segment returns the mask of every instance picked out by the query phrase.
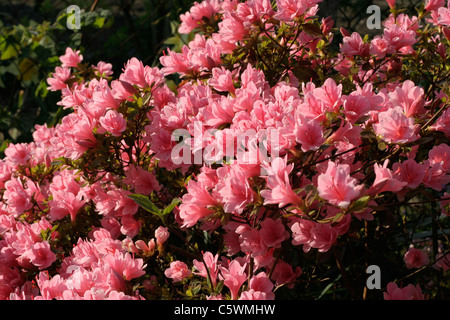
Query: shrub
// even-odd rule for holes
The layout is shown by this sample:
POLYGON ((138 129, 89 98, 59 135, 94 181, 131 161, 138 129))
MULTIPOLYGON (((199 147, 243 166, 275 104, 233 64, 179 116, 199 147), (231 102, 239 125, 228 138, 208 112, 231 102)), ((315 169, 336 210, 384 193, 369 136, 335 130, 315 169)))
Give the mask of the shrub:
POLYGON ((229 1, 205 0, 181 16, 180 33, 195 32, 195 37, 178 52, 169 50, 160 59, 163 68, 145 66, 140 60, 131 57, 117 78, 110 77, 111 65, 85 63, 80 52, 69 47, 48 82, 50 90, 61 91, 61 105, 72 111, 55 126, 37 125, 30 144, 9 144, 0 165, 2 192, 0 258, 2 299, 293 299, 303 298, 402 299, 448 298, 448 213, 450 171, 449 120, 447 82, 448 8, 438 1, 429 1, 411 18, 393 6, 382 33, 372 39, 341 29, 343 40, 337 53, 330 44, 334 36, 332 19, 316 17, 319 0, 277 0, 274 6, 267 0, 229 1), (377 264, 382 272, 383 290, 368 290, 366 268, 377 264), (165 77, 177 73, 182 83, 167 82, 165 77))

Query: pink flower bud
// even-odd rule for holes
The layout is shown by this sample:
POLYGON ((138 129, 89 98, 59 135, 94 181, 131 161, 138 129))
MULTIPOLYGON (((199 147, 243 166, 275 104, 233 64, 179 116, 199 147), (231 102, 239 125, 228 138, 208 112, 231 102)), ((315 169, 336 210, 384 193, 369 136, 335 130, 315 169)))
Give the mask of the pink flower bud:
POLYGON ((169 238, 170 234, 168 231, 168 228, 160 226, 155 231, 155 236, 157 240, 157 244, 160 245, 164 244, 167 240, 169 238))
POLYGON ((394 0, 386 0, 386 1, 391 9, 395 6, 395 2, 397 1, 394 0))

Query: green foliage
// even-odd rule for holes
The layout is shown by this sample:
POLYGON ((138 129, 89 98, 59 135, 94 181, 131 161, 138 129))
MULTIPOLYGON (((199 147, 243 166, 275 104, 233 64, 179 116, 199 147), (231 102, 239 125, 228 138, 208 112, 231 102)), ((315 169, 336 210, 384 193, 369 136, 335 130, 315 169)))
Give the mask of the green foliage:
MULTIPOLYGON (((41 23, 31 20, 9 26, 0 20, 0 144, 6 141, 17 142, 30 141, 34 125, 46 123, 50 125, 56 124, 65 113, 57 103, 60 99, 59 93, 48 92, 46 79, 59 63, 58 57, 62 55, 67 47, 79 48, 81 44, 82 33, 77 30, 70 30, 66 27, 67 13, 63 10, 53 22, 45 21, 41 23)), ((93 12, 81 12, 82 31, 87 32, 91 29, 107 28, 111 25, 113 20, 109 19, 111 12, 104 10, 98 10, 93 12)))

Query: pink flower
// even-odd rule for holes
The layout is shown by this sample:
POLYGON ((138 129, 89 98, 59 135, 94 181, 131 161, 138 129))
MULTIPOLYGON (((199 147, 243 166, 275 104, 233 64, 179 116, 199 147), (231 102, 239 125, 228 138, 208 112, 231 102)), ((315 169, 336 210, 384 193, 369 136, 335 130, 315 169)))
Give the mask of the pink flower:
POLYGON ((375 55, 378 59, 383 59, 387 53, 389 44, 388 41, 378 35, 371 40, 370 47, 369 51, 371 55, 375 55))
POLYGON ((441 145, 435 146, 429 151, 428 156, 429 163, 432 165, 436 164, 440 164, 442 167, 442 169, 448 173, 450 172, 450 147, 446 144, 442 143, 441 145))
POLYGON ((249 282, 249 288, 254 290, 268 293, 271 292, 274 287, 273 283, 272 282, 268 277, 268 276, 265 272, 261 272, 252 277, 249 282))
POLYGON ((302 151, 306 152, 311 150, 314 151, 318 150, 325 141, 323 134, 323 130, 320 124, 316 120, 304 118, 303 116, 299 115, 295 124, 294 134, 296 142, 300 143, 302 151))
POLYGON ((343 105, 344 113, 349 122, 353 124, 358 120, 365 115, 367 115, 370 110, 371 112, 371 107, 370 100, 366 97, 361 94, 355 92, 347 96, 343 96, 343 105))
POLYGON ((218 205, 217 201, 211 195, 208 190, 208 187, 199 182, 193 180, 189 180, 187 187, 188 194, 183 195, 181 204, 179 208, 180 210, 179 215, 183 223, 183 227, 190 227, 196 224, 198 220, 199 220, 209 215, 215 211, 208 208, 218 205))
POLYGON ((442 25, 449 26, 450 26, 450 8, 442 7, 441 6, 438 10, 438 23, 442 25))
POLYGON ((238 300, 274 300, 274 295, 272 292, 268 293, 267 292, 257 291, 253 289, 248 289, 250 290, 243 291, 240 296, 238 300))
POLYGON ((419 139, 419 135, 415 132, 419 129, 419 125, 416 125, 414 118, 408 117, 404 114, 402 108, 398 106, 383 112, 378 113, 378 117, 379 123, 373 124, 373 128, 377 135, 382 136, 383 140, 389 143, 397 143, 402 144, 415 141, 415 140, 419 139))
POLYGON ((429 127, 430 130, 435 131, 440 131, 444 133, 446 137, 450 137, 450 109, 446 109, 433 125, 429 127))
POLYGON ((387 28, 384 29, 383 38, 388 44, 388 48, 387 52, 392 54, 400 52, 401 53, 411 53, 413 50, 411 46, 417 42, 416 35, 415 31, 405 27, 401 27, 395 24, 387 28))
POLYGON ((388 95, 393 106, 401 106, 406 117, 411 117, 415 116, 424 112, 423 107, 425 103, 424 94, 424 90, 416 85, 410 80, 405 80, 402 85, 397 87, 394 91, 389 93, 388 95))
POLYGON ((100 123, 103 129, 104 129, 116 137, 121 136, 122 132, 126 130, 127 124, 126 118, 125 120, 123 116, 123 115, 114 110, 108 110, 106 114, 99 119, 100 123))
POLYGON ((41 270, 48 268, 52 263, 56 261, 56 255, 51 250, 49 243, 46 241, 42 242, 38 242, 32 245, 31 248, 26 251, 23 256, 29 259, 32 264, 36 266, 41 270))
POLYGON ((403 189, 408 183, 404 181, 401 181, 394 177, 393 173, 387 166, 390 160, 386 159, 382 166, 378 164, 374 164, 374 170, 376 177, 374 182, 369 191, 370 194, 376 194, 387 191, 393 192, 397 192, 403 189))
POLYGON ((66 190, 59 190, 52 193, 53 199, 49 201, 49 209, 50 207, 49 217, 51 221, 62 220, 66 215, 70 215, 72 221, 74 221, 78 212, 83 206, 87 202, 79 196, 71 192, 67 192, 66 190))
POLYGON ((233 166, 229 172, 229 173, 221 177, 221 181, 217 186, 217 193, 221 198, 221 202, 224 202, 223 208, 226 213, 234 213, 232 212, 242 213, 245 208, 249 203, 253 202, 256 196, 255 192, 253 191, 247 178, 244 172, 240 171, 237 166, 233 166))
POLYGON ((407 286, 400 289, 397 284, 393 282, 389 282, 387 286, 387 291, 383 293, 384 297, 384 300, 425 300, 424 296, 419 285, 414 286, 412 283, 407 286))
POLYGON ((417 268, 419 268, 429 263, 429 259, 426 253, 423 251, 419 249, 412 247, 410 247, 404 256, 404 261, 408 269, 417 268))
POLYGON ((323 224, 308 220, 304 219, 298 219, 300 220, 295 222, 291 225, 292 237, 292 245, 303 245, 303 252, 309 252, 311 248, 317 248, 319 252, 325 252, 329 250, 337 239, 338 235, 336 228, 334 228, 329 224, 323 224))
POLYGON ((194 274, 199 275, 205 278, 208 278, 208 274, 209 275, 213 287, 215 287, 219 270, 218 267, 218 258, 219 258, 218 254, 214 255, 210 252, 207 252, 203 253, 203 260, 199 261, 195 259, 193 261, 194 267, 199 271, 194 273, 194 274))
POLYGON ((31 209, 33 205, 32 201, 31 196, 24 188, 22 184, 18 178, 13 178, 5 183, 5 190, 3 195, 3 199, 5 200, 7 205, 7 209, 13 214, 18 215, 22 214, 24 211, 31 209))
POLYGON ((309 9, 323 0, 276 0, 277 8, 278 10, 274 16, 274 18, 279 20, 286 21, 291 21, 301 16, 306 13, 309 9))
POLYGON ((101 61, 99 61, 96 66, 93 66, 93 67, 97 72, 97 74, 101 77, 107 78, 113 74, 112 68, 112 64, 101 61))
POLYGON ((259 231, 247 225, 241 225, 235 229, 235 233, 239 235, 239 239, 241 251, 247 254, 251 254, 253 257, 263 255, 267 252, 267 247, 262 240, 261 236, 259 231))
POLYGON ((432 163, 428 160, 424 160, 423 163, 425 167, 425 176, 423 180, 423 184, 427 187, 431 188, 437 191, 440 191, 447 186, 450 182, 450 175, 447 174, 447 170, 445 170, 441 162, 436 163, 432 163))
POLYGON ((342 84, 337 85, 335 81, 331 78, 328 78, 321 87, 313 89, 314 96, 323 102, 325 106, 329 111, 333 112, 337 111, 342 104, 342 99, 341 101, 342 93, 342 84))
POLYGON ((147 253, 153 254, 156 246, 155 240, 153 239, 151 239, 147 244, 142 240, 138 240, 135 242, 135 246, 139 249, 147 253))
POLYGON ((396 0, 386 0, 386 1, 391 9, 395 6, 395 4, 396 0))
POLYGON ((122 217, 121 217, 120 221, 121 223, 120 232, 125 235, 129 236, 131 238, 135 237, 139 232, 142 226, 141 222, 130 215, 126 215, 122 217))
POLYGON ((294 271, 292 265, 280 259, 281 260, 278 260, 273 272, 272 277, 273 279, 276 283, 276 285, 288 285, 288 288, 293 288, 294 284, 294 283, 298 277, 302 274, 302 271, 300 267, 296 267, 294 271))
POLYGON ((191 272, 188 268, 188 267, 184 262, 178 261, 174 261, 170 263, 170 268, 166 269, 164 273, 166 277, 171 278, 174 282, 178 282, 181 281, 187 277, 191 274, 191 272))
POLYGON ((66 81, 71 77, 71 72, 69 68, 67 67, 56 67, 54 73, 52 73, 52 77, 47 78, 47 83, 50 85, 46 88, 51 91, 56 91, 64 89, 67 87, 66 81))
POLYGON ((195 2, 188 12, 180 15, 181 25, 180 23, 179 31, 180 33, 187 34, 203 24, 205 18, 210 19, 214 15, 220 11, 221 7, 219 0, 205 0, 200 3, 195 2))
POLYGON ((32 155, 32 146, 31 144, 21 143, 16 144, 10 143, 4 152, 6 156, 6 161, 10 162, 11 164, 15 166, 20 165, 26 165, 28 162, 32 155))
POLYGON ((212 71, 212 76, 209 80, 209 85, 211 86, 218 91, 227 91, 233 94, 234 94, 235 90, 232 74, 231 72, 223 67, 219 68, 213 68, 212 71))
POLYGON ((122 101, 126 100, 131 101, 133 100, 133 96, 136 92, 136 89, 130 84, 125 81, 118 80, 115 80, 111 81, 111 87, 113 91, 113 97, 118 100, 122 101))
POLYGON ((278 157, 271 162, 271 167, 264 167, 267 171, 267 187, 270 189, 265 189, 260 192, 261 195, 264 199, 264 204, 277 204, 281 208, 288 204, 299 205, 301 204, 301 199, 293 190, 289 178, 289 173, 293 170, 293 165, 287 165, 287 157, 282 158, 278 157))
POLYGON ((147 85, 145 78, 145 71, 143 62, 134 57, 127 61, 124 69, 122 74, 120 75, 119 80, 126 82, 132 85, 136 85, 144 89, 147 85))
POLYGON ((409 159, 401 163, 394 163, 392 167, 393 175, 394 178, 400 181, 407 182, 407 187, 414 189, 418 187, 422 182, 425 176, 425 165, 418 163, 413 159, 409 159))
POLYGON ((263 242, 267 247, 280 248, 283 241, 289 238, 289 234, 286 230, 280 219, 274 220, 270 218, 266 218, 265 220, 261 222, 261 228, 259 232, 263 242))
POLYGON ((81 55, 79 50, 75 51, 69 47, 67 48, 66 49, 65 54, 59 57, 59 59, 62 63, 62 67, 74 67, 76 68, 79 63, 83 60, 83 56, 81 55))
POLYGON ((144 264, 142 259, 135 259, 128 253, 122 253, 118 251, 115 251, 114 254, 109 254, 103 258, 105 263, 106 263, 118 274, 125 280, 131 280, 139 277, 145 274, 144 270, 146 266, 144 264))
POLYGON ((160 191, 161 187, 156 178, 152 173, 146 170, 139 166, 130 165, 129 170, 125 171, 125 176, 126 176, 123 180, 123 182, 131 186, 134 186, 134 191, 139 194, 150 195, 154 191, 160 191))
POLYGON ((39 299, 51 300, 56 299, 61 299, 63 292, 67 290, 67 283, 60 275, 56 275, 50 279, 48 273, 49 272, 40 272, 38 276, 36 276, 36 282, 40 290, 40 294, 39 299))
POLYGON ((350 58, 356 55, 359 56, 364 56, 368 54, 369 52, 369 46, 368 44, 364 44, 362 39, 359 33, 355 32, 353 32, 351 36, 344 37, 341 46, 340 50, 343 55, 350 58))
POLYGON ((445 254, 445 257, 443 253, 438 253, 436 256, 435 261, 436 261, 435 265, 438 269, 439 268, 443 269, 444 272, 449 270, 450 268, 450 253, 445 254))
POLYGON ((222 279, 223 277, 224 285, 230 289, 231 295, 231 300, 236 300, 238 297, 239 291, 241 287, 246 280, 247 279, 247 275, 245 271, 246 267, 246 263, 242 266, 237 260, 234 260, 229 263, 228 267, 220 267, 221 273, 222 279))
POLYGON ((425 10, 429 12, 432 11, 437 10, 441 7, 444 7, 445 5, 445 0, 427 0, 425 6, 425 10))
POLYGON ((155 231, 155 237, 157 240, 157 244, 160 245, 164 244, 166 242, 170 235, 168 228, 161 226, 159 226, 155 231))
POLYGON ((319 175, 317 182, 318 184, 317 188, 319 195, 330 203, 345 209, 349 206, 352 201, 359 197, 363 187, 363 185, 357 186, 357 179, 350 177, 350 166, 345 164, 337 165, 333 162, 329 160, 328 167, 325 173, 319 175))

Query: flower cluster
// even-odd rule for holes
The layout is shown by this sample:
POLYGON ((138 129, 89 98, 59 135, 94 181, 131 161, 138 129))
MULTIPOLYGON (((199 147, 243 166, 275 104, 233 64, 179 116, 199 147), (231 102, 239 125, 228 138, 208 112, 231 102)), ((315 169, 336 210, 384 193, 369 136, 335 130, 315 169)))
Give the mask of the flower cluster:
MULTIPOLYGON (((439 1, 430 1, 412 18, 393 7, 382 34, 370 40, 341 29, 343 39, 336 53, 332 48, 334 33, 332 19, 317 19, 320 0, 251 0, 203 0, 181 16, 180 33, 195 33, 194 39, 177 52, 169 50, 160 60, 162 68, 146 66, 136 58, 129 59, 118 77, 112 77, 112 66, 102 61, 95 66, 84 62, 81 53, 68 48, 55 72, 48 78, 49 90, 61 91, 60 105, 70 112, 54 127, 36 125, 32 143, 9 144, 0 163, 0 299, 273 299, 279 294, 284 297, 323 295, 320 283, 345 274, 343 286, 352 298, 367 297, 367 289, 359 281, 367 265, 397 258, 401 263, 399 272, 422 268, 443 275, 450 267, 449 242, 444 230, 449 216, 450 149, 448 71, 445 66, 450 33, 447 7, 439 1), (412 222, 441 229, 442 233, 416 238, 412 222), (182 81, 175 88, 167 84, 165 77, 176 73, 182 81), (351 264, 356 277, 349 279, 345 266, 351 264)), ((425 295, 418 283, 401 288, 390 278, 384 293, 384 299, 423 299, 438 293, 424 275, 425 295)))

